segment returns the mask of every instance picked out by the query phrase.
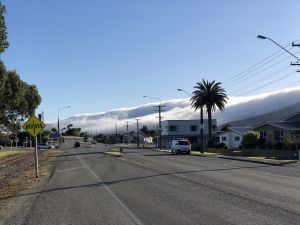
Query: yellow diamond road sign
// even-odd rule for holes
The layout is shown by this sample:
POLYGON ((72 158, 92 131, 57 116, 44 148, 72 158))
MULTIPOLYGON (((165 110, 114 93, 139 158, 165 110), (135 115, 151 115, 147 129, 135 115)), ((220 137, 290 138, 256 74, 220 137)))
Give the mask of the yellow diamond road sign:
POLYGON ((47 126, 35 116, 33 114, 28 120, 22 127, 25 130, 29 133, 34 137, 35 137, 47 126))

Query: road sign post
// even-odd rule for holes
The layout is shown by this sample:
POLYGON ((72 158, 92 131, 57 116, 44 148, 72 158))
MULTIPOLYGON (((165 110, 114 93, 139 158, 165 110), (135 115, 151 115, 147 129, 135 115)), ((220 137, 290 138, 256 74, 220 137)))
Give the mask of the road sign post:
POLYGON ((38 154, 37 143, 38 145, 37 140, 37 135, 35 138, 35 166, 36 178, 40 177, 39 176, 39 167, 38 154))
POLYGON ((28 120, 22 127, 25 130, 33 137, 35 138, 35 164, 36 178, 40 177, 39 176, 39 171, 38 166, 39 168, 38 155, 38 151, 37 147, 38 143, 37 138, 38 134, 44 129, 46 125, 35 116, 33 114, 28 120))

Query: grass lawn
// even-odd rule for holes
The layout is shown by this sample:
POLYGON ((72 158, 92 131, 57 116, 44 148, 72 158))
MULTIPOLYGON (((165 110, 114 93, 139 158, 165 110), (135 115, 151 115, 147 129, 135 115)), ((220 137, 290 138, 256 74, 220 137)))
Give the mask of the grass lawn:
POLYGON ((112 151, 107 151, 104 153, 117 157, 121 157, 121 155, 120 151, 116 150, 110 150, 112 151))
POLYGON ((5 157, 12 155, 24 153, 24 151, 3 151, 5 152, 0 152, 0 159, 4 158, 5 157))

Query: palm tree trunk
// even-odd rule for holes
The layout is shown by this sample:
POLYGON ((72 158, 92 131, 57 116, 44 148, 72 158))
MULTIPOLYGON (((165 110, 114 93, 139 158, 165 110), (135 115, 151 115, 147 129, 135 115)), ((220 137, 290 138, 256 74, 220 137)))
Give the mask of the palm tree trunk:
POLYGON ((209 144, 211 144, 212 138, 212 111, 211 107, 209 107, 207 108, 208 118, 208 129, 209 133, 208 131, 208 136, 209 144))

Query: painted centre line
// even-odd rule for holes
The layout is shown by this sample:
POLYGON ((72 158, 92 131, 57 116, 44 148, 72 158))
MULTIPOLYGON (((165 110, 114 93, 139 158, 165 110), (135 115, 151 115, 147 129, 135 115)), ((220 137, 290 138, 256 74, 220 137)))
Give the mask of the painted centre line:
POLYGON ((108 186, 103 183, 103 182, 95 173, 86 163, 84 160, 83 160, 77 155, 76 157, 80 160, 82 164, 86 167, 91 174, 97 181, 97 182, 102 184, 103 186, 120 206, 124 209, 133 220, 139 225, 143 225, 143 224, 133 213, 124 203, 120 200, 108 186))
POLYGON ((86 168, 86 166, 81 166, 79 167, 72 168, 68 169, 62 170, 57 171, 58 173, 70 171, 79 169, 84 168, 86 168))

